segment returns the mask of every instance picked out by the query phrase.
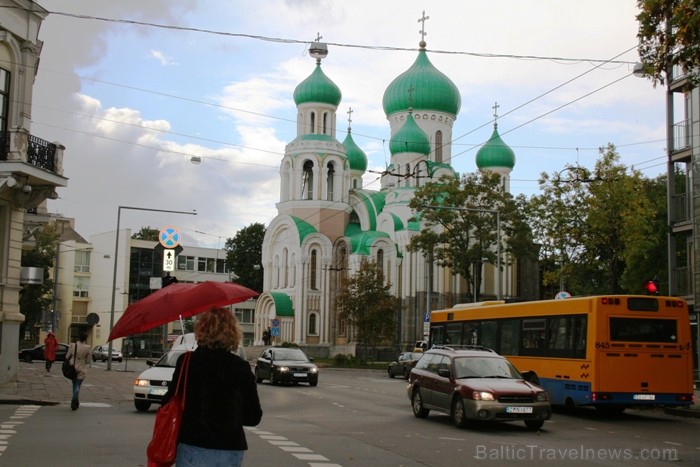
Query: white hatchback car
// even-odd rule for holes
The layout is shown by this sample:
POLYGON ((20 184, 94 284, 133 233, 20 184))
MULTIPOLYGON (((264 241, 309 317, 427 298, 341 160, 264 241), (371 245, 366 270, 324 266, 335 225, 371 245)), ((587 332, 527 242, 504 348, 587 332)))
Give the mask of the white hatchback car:
MULTIPOLYGON (((143 412, 148 411, 150 407, 153 403, 160 404, 168 388, 173 376, 178 358, 186 351, 193 350, 197 347, 193 332, 179 337, 176 341, 172 348, 155 363, 148 361, 150 367, 140 374, 134 383, 134 404, 136 409, 143 412)), ((243 346, 239 346, 237 353, 241 358, 246 359, 243 346)))

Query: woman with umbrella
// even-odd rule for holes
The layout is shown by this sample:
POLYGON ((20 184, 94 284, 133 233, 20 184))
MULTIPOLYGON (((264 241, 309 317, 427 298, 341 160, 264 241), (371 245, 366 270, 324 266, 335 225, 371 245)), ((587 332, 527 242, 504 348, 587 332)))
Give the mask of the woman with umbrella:
MULTIPOLYGON (((215 307, 201 315, 195 327, 195 334, 198 345, 189 358, 189 369, 185 372, 186 378, 185 406, 180 427, 177 449, 176 466, 217 465, 240 466, 247 446, 243 426, 255 426, 261 421, 262 413, 255 378, 247 362, 234 353, 240 344, 242 334, 234 314, 226 308, 215 307)), ((184 354, 178 360, 172 381, 178 381, 184 358, 184 354)), ((177 385, 171 384, 162 402, 164 405, 172 397, 177 385)))

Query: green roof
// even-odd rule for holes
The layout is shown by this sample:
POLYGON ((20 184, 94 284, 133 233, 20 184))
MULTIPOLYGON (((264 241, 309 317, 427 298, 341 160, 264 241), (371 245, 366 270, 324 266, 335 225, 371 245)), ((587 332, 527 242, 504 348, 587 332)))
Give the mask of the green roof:
POLYGON ((497 130, 497 125, 494 125, 494 129, 490 139, 478 150, 476 157, 476 164, 479 169, 486 169, 494 167, 507 167, 512 169, 515 164, 515 155, 512 149, 503 142, 497 130))
POLYGON ((290 297, 286 293, 280 292, 268 292, 272 298, 275 304, 275 310, 276 316, 281 316, 294 317, 294 312, 293 303, 290 297))
POLYGON ((396 112, 406 111, 411 107, 417 111, 422 110, 433 110, 447 113, 456 116, 461 106, 461 98, 458 88, 448 77, 434 67, 430 61, 425 50, 420 50, 417 58, 411 67, 392 81, 385 91, 383 98, 384 113, 388 116, 396 112))
POLYGON ((357 146, 352 137, 350 129, 349 129, 346 137, 342 144, 346 150, 346 155, 349 161, 351 170, 358 170, 363 172, 366 171, 368 164, 368 159, 366 154, 357 146))
POLYGON ((296 105, 307 103, 323 103, 332 105, 337 107, 341 100, 342 95, 339 87, 324 74, 319 63, 318 63, 313 73, 297 86, 294 92, 294 100, 296 105))
POLYGON ((390 238, 388 233, 384 232, 370 231, 361 232, 350 237, 351 250, 353 254, 370 255, 372 243, 378 238, 390 238))
POLYGON ((409 112, 406 121, 391 139, 390 144, 390 151, 392 155, 403 153, 416 153, 428 155, 431 151, 429 138, 421 128, 416 123, 410 111, 409 112))
POLYGON ((303 242, 305 237, 310 234, 318 232, 312 225, 305 221, 301 219, 294 216, 290 216, 296 225, 300 240, 300 246, 303 242))

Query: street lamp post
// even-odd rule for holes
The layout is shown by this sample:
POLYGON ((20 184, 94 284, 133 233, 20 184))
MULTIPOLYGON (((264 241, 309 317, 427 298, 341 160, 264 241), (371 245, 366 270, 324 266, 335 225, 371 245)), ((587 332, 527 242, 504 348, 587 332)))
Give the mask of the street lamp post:
MULTIPOLYGON (((114 325, 116 290, 118 259, 119 236, 121 209, 144 211, 180 214, 197 215, 196 211, 180 211, 157 209, 136 207, 124 206, 118 206, 117 224, 116 228, 115 237, 114 264, 113 273, 112 287, 109 331, 111 335, 114 325)), ((111 340, 108 343, 108 349, 107 370, 110 371, 112 367, 112 354, 113 344, 111 340)))

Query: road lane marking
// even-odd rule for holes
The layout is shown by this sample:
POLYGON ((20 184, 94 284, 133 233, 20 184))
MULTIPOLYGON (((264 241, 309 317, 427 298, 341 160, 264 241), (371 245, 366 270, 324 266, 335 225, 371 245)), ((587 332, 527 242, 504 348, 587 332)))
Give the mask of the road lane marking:
POLYGON ((305 461, 309 461, 309 467, 342 467, 342 465, 334 463, 330 463, 329 459, 322 455, 314 453, 311 449, 302 446, 295 442, 290 440, 283 436, 280 436, 268 431, 260 430, 255 427, 245 427, 246 430, 257 435, 262 439, 288 453, 300 460, 305 461))
POLYGON ((18 433, 14 430, 19 426, 24 424, 24 421, 19 421, 30 417, 41 407, 37 405, 20 405, 15 411, 13 415, 10 415, 10 420, 0 423, 2 430, 0 437, 0 456, 4 453, 8 446, 9 441, 12 435, 18 433))

